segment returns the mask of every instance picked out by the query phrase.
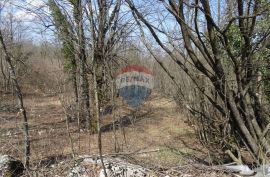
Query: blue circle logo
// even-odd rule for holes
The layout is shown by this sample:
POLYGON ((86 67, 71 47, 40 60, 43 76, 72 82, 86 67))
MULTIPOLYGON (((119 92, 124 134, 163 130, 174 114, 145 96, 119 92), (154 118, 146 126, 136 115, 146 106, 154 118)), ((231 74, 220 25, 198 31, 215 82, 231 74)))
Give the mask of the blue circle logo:
POLYGON ((119 95, 126 101, 128 105, 134 108, 136 108, 147 99, 150 95, 153 88, 153 75, 151 71, 147 68, 143 66, 139 65, 128 65, 120 70, 120 71, 116 76, 116 86, 119 91, 119 95))

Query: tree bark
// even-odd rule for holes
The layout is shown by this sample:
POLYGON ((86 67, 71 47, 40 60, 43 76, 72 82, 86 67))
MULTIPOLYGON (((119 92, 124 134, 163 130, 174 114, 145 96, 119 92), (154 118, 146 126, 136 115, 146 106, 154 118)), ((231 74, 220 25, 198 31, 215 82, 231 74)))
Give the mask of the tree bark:
POLYGON ((78 61, 79 73, 79 79, 80 85, 79 83, 80 89, 79 88, 80 96, 79 101, 80 109, 80 117, 83 124, 89 131, 91 127, 90 112, 90 105, 89 88, 89 84, 87 76, 86 58, 85 39, 84 31, 83 26, 83 12, 82 1, 80 0, 76 0, 74 4, 74 17, 76 25, 76 30, 78 38, 77 42, 77 46, 76 57, 78 61))
POLYGON ((23 117, 24 138, 25 150, 24 154, 25 156, 24 164, 26 169, 29 169, 30 157, 30 148, 29 131, 28 120, 26 112, 24 105, 22 92, 16 75, 15 69, 12 63, 11 57, 7 49, 2 35, 2 31, 0 29, 0 40, 1 48, 3 49, 5 57, 5 59, 9 66, 9 69, 12 81, 15 89, 17 100, 18 100, 19 112, 23 117))
POLYGON ((100 112, 99 114, 100 110, 99 103, 98 88, 97 83, 96 71, 97 65, 94 60, 94 70, 93 74, 94 80, 94 88, 95 104, 95 108, 97 124, 98 136, 98 144, 99 154, 101 162, 104 172, 104 176, 106 177, 108 176, 107 174, 105 165, 103 160, 102 145, 102 133, 100 129, 101 125, 99 124, 101 124, 100 117, 100 112))

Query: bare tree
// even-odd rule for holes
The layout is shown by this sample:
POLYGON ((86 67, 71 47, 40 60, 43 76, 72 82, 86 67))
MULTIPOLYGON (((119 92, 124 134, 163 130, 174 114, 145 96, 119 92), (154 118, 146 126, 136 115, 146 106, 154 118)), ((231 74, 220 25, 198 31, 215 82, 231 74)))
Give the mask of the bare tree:
POLYGON ((112 78, 112 72, 115 61, 122 41, 126 39, 127 35, 130 33, 130 29, 131 24, 126 21, 120 21, 121 17, 121 10, 122 0, 109 1, 105 0, 100 0, 96 1, 88 0, 87 3, 87 16, 89 21, 91 42, 91 52, 93 68, 93 87, 95 102, 95 111, 97 123, 98 137, 98 143, 99 153, 102 164, 104 171, 105 176, 107 176, 103 160, 102 153, 102 136, 100 126, 100 111, 101 105, 105 104, 107 95, 110 90, 108 89, 112 78))
MULTIPOLYGON (((2 31, 2 29, 0 29, 0 44, 4 54, 4 58, 6 62, 8 65, 9 70, 11 79, 14 86, 17 99, 18 102, 19 112, 21 116, 22 114, 23 120, 24 136, 25 152, 24 151, 25 158, 24 162, 26 170, 27 169, 29 169, 30 153, 30 146, 29 131, 28 120, 25 108, 24 106, 23 97, 20 85, 18 81, 16 70, 13 64, 12 57, 13 59, 13 57, 7 47, 2 31)), ((0 7, 0 14, 2 10, 3 10, 4 6, 0 7)))
POLYGON ((68 72, 72 81, 72 84, 75 98, 75 102, 78 102, 78 96, 77 75, 77 64, 75 56, 76 51, 75 50, 75 42, 73 41, 75 37, 74 31, 67 16, 63 13, 56 3, 55 1, 50 0, 49 2, 48 0, 48 5, 52 13, 53 20, 55 28, 56 28, 57 34, 62 42, 62 51, 66 60, 65 63, 65 68, 68 72))
MULTIPOLYGON (((164 8, 161 11, 168 14, 170 22, 177 24, 181 32, 177 33, 176 38, 167 30, 158 27, 162 26, 161 23, 153 23, 137 8, 138 4, 130 0, 126 0, 134 14, 135 18, 139 19, 142 24, 148 29, 157 43, 186 74, 194 83, 207 100, 219 113, 224 118, 229 117, 230 133, 234 138, 234 142, 239 142, 236 144, 244 144, 254 159, 258 162, 263 159, 270 149, 269 143, 266 134, 269 122, 262 104, 258 100, 257 91, 254 87, 256 84, 256 77, 259 70, 256 63, 260 61, 260 57, 256 53, 263 51, 262 43, 269 35, 269 26, 265 28, 261 31, 261 35, 256 38, 258 28, 257 24, 264 15, 269 15, 269 2, 253 1, 248 2, 240 0, 236 1, 237 13, 219 25, 217 21, 214 17, 210 2, 209 0, 203 1, 195 0, 191 2, 183 1, 163 0, 150 2, 164 8), (206 92, 201 85, 201 79, 196 79, 196 74, 194 71, 201 73, 218 96, 215 100, 215 94, 206 92), (189 25, 185 11, 190 8, 194 9, 195 14, 193 18, 193 23, 189 25), (165 35, 169 42, 165 43, 163 35, 165 35), (183 43, 185 48, 178 47, 183 43), (262 157, 259 152, 264 152, 262 157), (238 33, 234 37, 232 33, 238 33), (230 63, 229 69, 226 64, 230 63), (188 53, 188 58, 184 54, 188 53), (201 27, 205 24, 206 28, 201 27), (236 41, 239 46, 236 46, 236 41)), ((224 151, 229 149, 233 152, 239 152, 238 147, 231 143, 224 141, 224 151)), ((200 111, 199 114, 211 119, 206 113, 200 111)), ((227 6, 231 7, 231 3, 227 6)), ((220 124, 225 129, 224 125, 220 124)))
POLYGON ((87 75, 87 71, 86 58, 87 60, 86 52, 85 37, 83 17, 83 11, 84 13, 83 5, 81 0, 72 1, 68 1, 72 7, 71 12, 67 10, 65 6, 63 6, 55 0, 49 0, 48 4, 54 18, 54 23, 58 31, 58 35, 63 43, 63 47, 65 50, 66 57, 68 57, 72 66, 71 71, 73 87, 75 95, 76 103, 78 99, 80 123, 87 128, 90 129, 91 125, 90 114, 90 108, 89 85, 87 75), (79 83, 77 88, 77 76, 78 74, 79 83))

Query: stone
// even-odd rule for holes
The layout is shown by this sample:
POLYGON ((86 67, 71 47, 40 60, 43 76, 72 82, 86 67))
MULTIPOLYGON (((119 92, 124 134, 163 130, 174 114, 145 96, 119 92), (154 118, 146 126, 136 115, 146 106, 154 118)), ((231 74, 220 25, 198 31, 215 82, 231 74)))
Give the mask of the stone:
POLYGON ((237 172, 239 172, 240 175, 246 176, 250 176, 255 174, 256 173, 252 170, 246 165, 227 165, 224 167, 230 170, 233 170, 237 172))
POLYGON ((254 170, 256 173, 255 177, 270 177, 270 164, 266 164, 259 166, 259 167, 254 169, 254 170))
POLYGON ((22 162, 13 158, 13 157, 6 155, 0 155, 0 176, 3 177, 17 177, 22 176, 24 170, 24 166, 22 162))
MULTIPOLYGON (((116 158, 109 158, 107 157, 103 159, 106 170, 107 176, 110 177, 154 177, 156 176, 152 171, 142 167, 138 165, 136 165, 129 163, 122 159, 116 158)), ((94 177, 92 176, 99 177, 105 177, 104 171, 102 167, 101 161, 98 157, 98 159, 94 159, 93 157, 82 157, 80 161, 75 166, 71 171, 68 176, 69 177, 94 177)))

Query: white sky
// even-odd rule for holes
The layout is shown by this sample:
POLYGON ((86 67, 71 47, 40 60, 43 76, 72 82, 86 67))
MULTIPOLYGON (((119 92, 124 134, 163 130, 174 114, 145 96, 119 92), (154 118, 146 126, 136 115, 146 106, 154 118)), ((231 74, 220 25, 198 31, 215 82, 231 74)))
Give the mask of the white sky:
POLYGON ((45 30, 44 24, 42 23, 41 16, 46 16, 43 14, 48 14, 49 12, 48 8, 46 5, 46 1, 48 0, 0 0, 0 7, 2 6, 5 1, 5 5, 1 12, 0 17, 0 24, 6 23, 4 22, 8 20, 11 13, 15 21, 20 21, 22 26, 24 26, 23 28, 27 29, 27 31, 25 31, 25 35, 27 39, 31 39, 35 42, 40 41, 42 41, 42 38, 47 38, 52 36, 51 31, 50 32, 45 30), (39 15, 36 14, 41 14, 39 15))
POLYGON ((8 6, 10 7, 8 10, 12 11, 14 15, 15 18, 22 21, 26 21, 28 22, 32 20, 34 20, 35 16, 36 15, 32 12, 31 11, 41 10, 45 9, 46 4, 45 0, 9 0, 10 5, 8 6))
MULTIPOLYGON (((33 33, 44 30, 44 24, 43 26, 42 21, 34 12, 44 13, 42 15, 50 13, 47 6, 46 8, 46 4, 47 0, 0 0, 0 5, 1 7, 1 3, 6 2, 5 7, 1 15, 0 19, 0 23, 5 20, 8 13, 12 13, 14 18, 18 20, 23 22, 25 26, 30 26, 30 27, 33 31, 33 33)), ((211 0, 211 5, 216 7, 215 0, 211 0)), ((174 29, 174 26, 168 26, 170 29, 174 29)), ((222 3, 225 0, 221 0, 222 3)))

